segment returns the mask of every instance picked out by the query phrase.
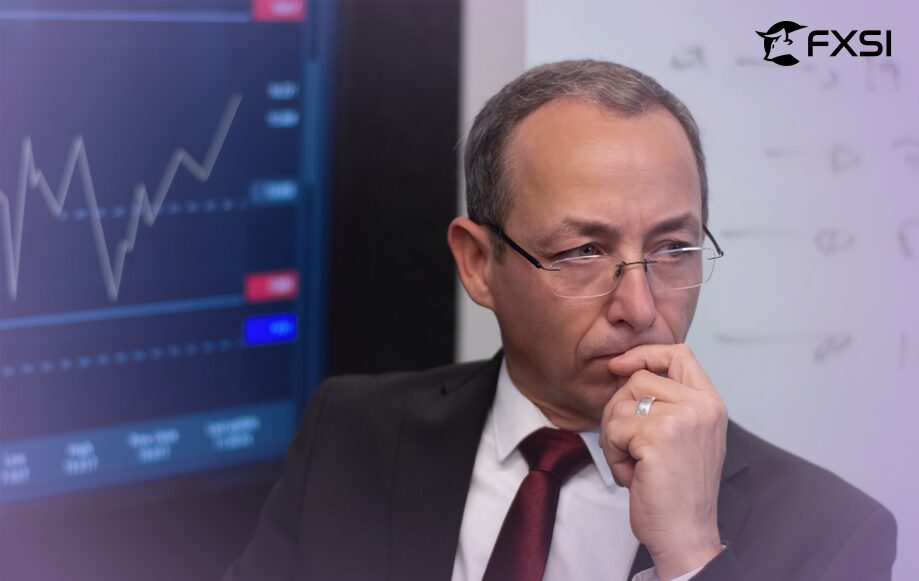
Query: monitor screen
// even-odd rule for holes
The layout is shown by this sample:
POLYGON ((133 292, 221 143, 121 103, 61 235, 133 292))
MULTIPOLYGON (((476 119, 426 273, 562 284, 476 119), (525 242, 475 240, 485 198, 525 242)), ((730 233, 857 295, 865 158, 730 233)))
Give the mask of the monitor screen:
POLYGON ((10 0, 0 6, 0 502, 10 502, 278 457, 291 437, 304 399, 322 375, 325 217, 328 181, 332 14, 330 3, 301 0, 10 0))

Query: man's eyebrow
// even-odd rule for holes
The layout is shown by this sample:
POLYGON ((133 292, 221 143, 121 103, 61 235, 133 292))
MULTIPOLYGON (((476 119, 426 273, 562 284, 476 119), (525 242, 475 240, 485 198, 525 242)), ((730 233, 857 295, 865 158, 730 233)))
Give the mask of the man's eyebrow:
MULTIPOLYGON (((605 222, 575 218, 567 218, 538 239, 541 245, 547 245, 561 236, 571 234, 615 240, 621 236, 620 229, 605 222)), ((649 238, 670 232, 682 230, 688 230, 694 232, 701 232, 702 228, 698 218, 693 214, 688 212, 664 220, 653 226, 645 235, 649 238)))
POLYGON ((592 237, 615 238, 619 237, 619 230, 615 227, 603 222, 591 220, 587 220, 575 218, 567 218, 549 231, 540 239, 549 243, 561 236, 575 234, 592 237))
POLYGON ((695 215, 689 212, 666 219, 651 228, 646 235, 648 237, 654 237, 666 233, 683 230, 687 230, 696 233, 702 233, 702 225, 695 215))

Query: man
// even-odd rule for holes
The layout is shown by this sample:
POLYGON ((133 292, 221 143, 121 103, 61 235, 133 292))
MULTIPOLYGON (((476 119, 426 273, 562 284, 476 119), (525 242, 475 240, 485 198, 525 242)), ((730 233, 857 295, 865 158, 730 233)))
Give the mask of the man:
POLYGON ((896 522, 885 508, 835 476, 766 443, 729 421, 723 401, 685 341, 702 285, 722 252, 707 230, 707 180, 697 127, 686 107, 653 80, 627 67, 596 61, 569 61, 542 66, 525 73, 494 96, 477 116, 466 144, 465 168, 469 216, 453 220, 447 235, 462 283, 472 300, 496 313, 504 348, 493 359, 421 372, 330 379, 316 393, 288 455, 285 473, 268 498, 254 539, 226 579, 563 580, 889 580, 895 553, 896 522))

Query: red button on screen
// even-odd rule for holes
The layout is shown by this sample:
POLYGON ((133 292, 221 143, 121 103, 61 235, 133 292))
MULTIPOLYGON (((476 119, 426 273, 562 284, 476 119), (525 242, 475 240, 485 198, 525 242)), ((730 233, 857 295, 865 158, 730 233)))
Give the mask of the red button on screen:
POLYGON ((248 274, 245 278, 244 291, 246 303, 289 300, 297 297, 299 290, 299 278, 297 270, 286 270, 248 274))
POLYGON ((253 0, 252 11, 253 19, 258 22, 301 22, 305 20, 306 12, 306 0, 253 0))

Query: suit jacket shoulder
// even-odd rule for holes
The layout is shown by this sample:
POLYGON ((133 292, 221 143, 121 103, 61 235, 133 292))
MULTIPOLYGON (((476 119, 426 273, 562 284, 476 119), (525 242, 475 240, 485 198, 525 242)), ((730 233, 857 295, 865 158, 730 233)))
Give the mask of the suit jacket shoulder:
POLYGON ((465 363, 448 365, 422 371, 391 372, 372 375, 355 374, 332 377, 323 382, 314 397, 326 399, 324 414, 326 422, 341 419, 347 420, 346 426, 350 429, 373 429, 361 424, 357 420, 385 419, 389 421, 411 408, 415 399, 427 393, 438 393, 446 386, 462 384, 483 371, 489 361, 476 361, 465 363))
POLYGON ((501 353, 490 360, 446 366, 425 371, 343 376, 327 379, 315 392, 285 458, 285 471, 267 499, 253 539, 225 576, 225 581, 308 579, 449 579, 465 498, 481 428, 493 399, 501 353))
POLYGON ((729 547, 698 575, 698 581, 721 579, 853 580, 889 580, 896 550, 896 523, 891 513, 877 501, 831 472, 761 439, 732 421, 728 431, 728 450, 719 501, 719 518, 723 515, 732 522, 719 524, 729 547))

